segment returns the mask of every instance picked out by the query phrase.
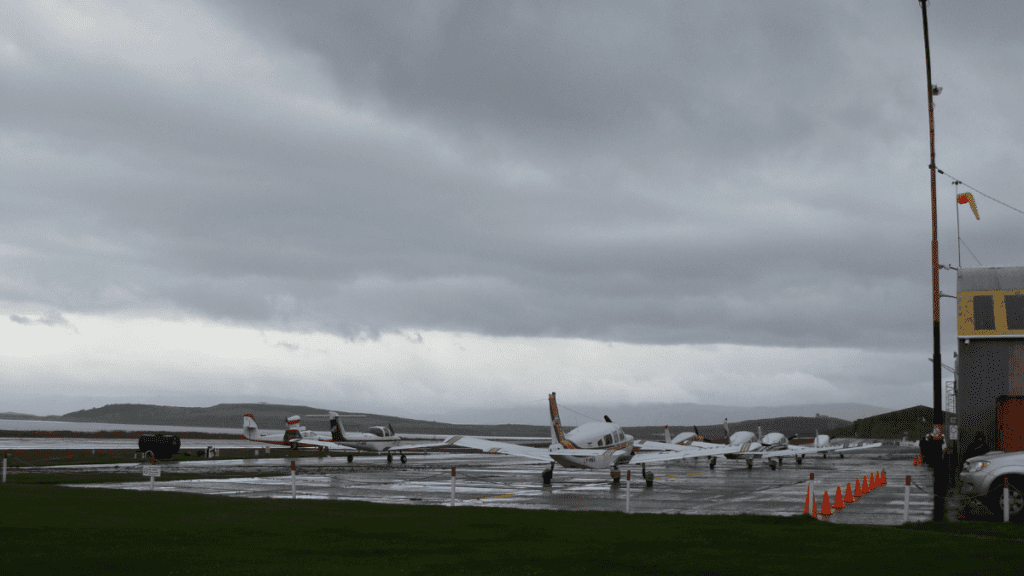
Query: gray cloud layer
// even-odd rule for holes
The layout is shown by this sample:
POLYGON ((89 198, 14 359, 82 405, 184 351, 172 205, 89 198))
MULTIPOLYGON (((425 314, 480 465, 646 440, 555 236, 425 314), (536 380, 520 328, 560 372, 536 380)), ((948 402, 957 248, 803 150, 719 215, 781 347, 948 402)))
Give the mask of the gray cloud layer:
MULTIPOLYGON (((90 41, 57 29, 30 7, 7 7, 2 30, 8 47, 1 84, 4 190, 0 215, 0 299, 69 311, 169 310, 257 326, 326 330, 353 337, 410 328, 511 335, 570 336, 641 343, 728 343, 930 350, 927 118, 920 12, 915 2, 658 3, 340 3, 214 2, 179 6, 183 15, 166 20, 133 6, 111 10, 149 25, 118 51, 115 30, 98 30, 90 41)), ((931 10, 936 82, 947 88, 937 101, 940 166, 1010 203, 1022 204, 1012 167, 1021 162, 1020 47, 1018 4, 994 2, 979 10, 935 4, 931 10)), ((963 222, 965 239, 985 265, 1015 265, 1019 216, 980 199, 983 222, 963 222)), ((940 179, 943 262, 954 262, 952 189, 940 179)))

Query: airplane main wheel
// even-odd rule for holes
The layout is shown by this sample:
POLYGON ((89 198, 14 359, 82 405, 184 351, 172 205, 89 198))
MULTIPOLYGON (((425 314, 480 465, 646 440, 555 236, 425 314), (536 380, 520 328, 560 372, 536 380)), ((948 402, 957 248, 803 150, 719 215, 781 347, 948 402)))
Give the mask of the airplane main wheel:
POLYGON ((407 456, 403 454, 403 455, 400 456, 400 459, 401 463, 405 464, 407 461, 407 456))
POLYGON ((709 459, 709 466, 711 470, 714 470, 716 463, 716 458, 713 457, 709 459))
POLYGON ((649 488, 652 488, 654 484, 654 476, 653 472, 647 472, 645 475, 646 486, 649 488))
POLYGON ((796 457, 795 459, 797 464, 799 465, 803 465, 802 464, 803 457, 796 457))
POLYGON ((776 463, 773 461, 769 461, 769 466, 771 470, 775 470, 777 467, 776 463))
POLYGON ((610 475, 612 479, 613 484, 619 484, 621 479, 621 472, 617 467, 613 467, 610 472, 610 475))
POLYGON ((391 464, 393 460, 393 456, 390 454, 388 454, 386 458, 388 464, 391 464))
POLYGON ((842 460, 844 458, 844 454, 842 453, 840 453, 839 456, 842 460))
POLYGON ((545 469, 542 473, 543 486, 550 486, 552 481, 553 473, 552 469, 545 469))
POLYGON ((748 470, 752 469, 753 465, 753 463, 752 459, 747 459, 747 466, 748 470))
POLYGON ((352 463, 354 459, 354 456, 350 454, 348 455, 347 456, 347 461, 350 463, 352 463))

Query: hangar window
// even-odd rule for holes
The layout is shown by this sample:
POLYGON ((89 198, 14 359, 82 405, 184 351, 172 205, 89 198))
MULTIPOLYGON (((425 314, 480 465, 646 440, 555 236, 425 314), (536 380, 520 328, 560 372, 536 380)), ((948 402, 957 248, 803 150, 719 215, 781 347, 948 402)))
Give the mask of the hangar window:
POLYGON ((974 326, 975 330, 995 330, 993 298, 991 295, 976 295, 973 297, 974 315, 974 326))
POLYGON ((1014 295, 1006 295, 1004 299, 1007 316, 1008 329, 1013 330, 1024 330, 1024 295, 1018 294, 1014 295))

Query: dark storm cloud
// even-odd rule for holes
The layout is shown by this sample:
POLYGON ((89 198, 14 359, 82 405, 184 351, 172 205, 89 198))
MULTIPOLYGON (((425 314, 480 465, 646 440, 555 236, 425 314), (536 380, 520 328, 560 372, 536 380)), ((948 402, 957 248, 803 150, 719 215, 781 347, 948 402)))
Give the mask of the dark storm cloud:
MULTIPOLYGON (((0 77, 6 105, 0 108, 5 151, 4 235, 2 299, 74 311, 171 309, 240 324, 335 332, 355 339, 403 329, 455 330, 497 335, 564 336, 646 343, 717 342, 796 346, 921 347, 930 337, 926 116, 920 12, 915 3, 436 3, 214 3, 201 16, 234 43, 183 31, 180 49, 191 54, 163 66, 60 39, 26 8, 16 15, 27 24, 4 29, 23 57, 0 77)), ((995 163, 1020 163, 1020 133, 1002 132, 990 143, 965 128, 980 123, 1019 126, 1021 115, 971 117, 953 68, 971 64, 974 79, 996 78, 1002 93, 1019 88, 1001 70, 1020 59, 1004 50, 1021 42, 1001 12, 955 13, 956 27, 933 7, 933 53, 946 91, 938 101, 941 128, 999 151, 995 160, 950 152, 940 156, 972 176, 995 163), (957 31, 987 38, 995 63, 957 31)), ((986 208, 986 227, 965 237, 988 266, 1012 257, 997 237, 1014 221, 986 208)), ((947 228, 954 213, 944 204, 943 254, 956 254, 947 228)), ((984 173, 996 186, 1008 186, 1014 176, 984 173)), ((152 44, 177 48, 161 33, 152 44)))

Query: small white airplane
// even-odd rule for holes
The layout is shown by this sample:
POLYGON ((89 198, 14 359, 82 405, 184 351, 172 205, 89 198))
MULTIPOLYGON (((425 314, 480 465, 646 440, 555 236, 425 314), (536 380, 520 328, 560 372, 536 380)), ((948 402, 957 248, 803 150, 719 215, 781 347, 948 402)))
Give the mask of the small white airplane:
POLYGON ((706 448, 647 441, 634 443, 634 438, 605 416, 605 421, 585 423, 566 433, 562 429, 555 394, 551 393, 549 397, 549 409, 551 421, 551 444, 547 449, 515 445, 477 437, 455 436, 446 441, 449 445, 475 448, 487 453, 499 453, 519 456, 550 463, 550 467, 544 470, 542 477, 545 485, 550 484, 555 463, 567 468, 610 469, 613 481, 619 481, 620 476, 619 465, 642 465, 642 475, 649 486, 653 485, 653 475, 646 472, 646 464, 650 463, 710 456, 735 452, 737 447, 717 445, 706 448), (636 454, 636 449, 653 451, 646 454, 636 454))
MULTIPOLYGON (((447 441, 453 436, 447 435, 396 433, 391 425, 370 427, 368 432, 348 432, 344 429, 339 413, 331 411, 328 415, 330 422, 330 436, 307 430, 302 424, 300 416, 292 416, 288 418, 288 428, 284 433, 283 437, 260 434, 254 417, 250 414, 244 415, 242 432, 245 438, 254 441, 290 446, 292 449, 313 448, 324 451, 338 451, 351 452, 362 451, 386 454, 387 462, 392 463, 394 453, 398 454, 402 464, 407 463, 407 455, 403 452, 415 452, 435 448, 447 448, 451 446, 447 441)), ((510 443, 517 442, 530 443, 543 442, 546 438, 516 437, 494 437, 510 443)), ((348 453, 347 458, 348 462, 353 462, 354 454, 348 453)))
MULTIPOLYGON (((745 431, 730 434, 727 418, 723 424, 729 439, 726 445, 737 448, 737 450, 724 456, 730 459, 742 459, 746 461, 747 467, 751 470, 754 458, 763 458, 772 470, 782 465, 782 457, 793 456, 798 464, 802 464, 803 458, 810 454, 821 453, 826 459, 829 452, 838 452, 842 458, 844 452, 881 446, 881 443, 853 445, 849 443, 842 445, 832 445, 829 435, 817 434, 810 445, 791 445, 788 438, 782 433, 774 432, 764 435, 759 426, 757 436, 753 432, 745 431)), ((681 433, 669 442, 687 445, 716 445, 700 442, 695 427, 695 433, 681 433)), ((714 470, 717 458, 710 458, 709 467, 714 470)), ((667 425, 664 433, 669 436, 667 425)))

